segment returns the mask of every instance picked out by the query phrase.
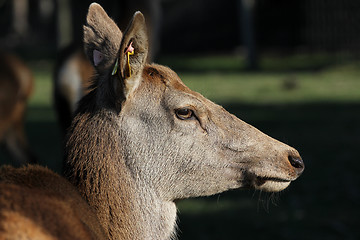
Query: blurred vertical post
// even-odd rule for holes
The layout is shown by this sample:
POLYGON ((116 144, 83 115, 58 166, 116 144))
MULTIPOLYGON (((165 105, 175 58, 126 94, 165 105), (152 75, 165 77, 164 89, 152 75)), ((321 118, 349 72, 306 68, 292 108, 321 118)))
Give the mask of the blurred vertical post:
POLYGON ((15 34, 16 34, 21 37, 25 37, 27 33, 28 29, 28 1, 26 0, 15 0, 17 1, 13 1, 13 20, 12 18, 13 27, 15 34))
POLYGON ((69 0, 58 0, 56 1, 57 9, 57 48, 59 49, 71 43, 72 39, 72 18, 70 5, 69 0))
POLYGON ((258 60, 257 56, 255 40, 254 35, 254 18, 253 14, 255 5, 255 0, 238 0, 238 13, 239 26, 241 30, 242 41, 246 52, 246 64, 247 64, 246 68, 249 70, 254 70, 258 68, 258 60))

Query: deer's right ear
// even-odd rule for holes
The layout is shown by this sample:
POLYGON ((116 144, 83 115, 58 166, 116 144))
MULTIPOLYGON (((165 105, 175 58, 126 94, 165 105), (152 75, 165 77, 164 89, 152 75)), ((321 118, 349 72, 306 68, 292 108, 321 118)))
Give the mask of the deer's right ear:
POLYGON ((141 81, 141 76, 145 65, 147 60, 148 50, 148 39, 144 15, 140 12, 136 12, 133 17, 125 32, 120 46, 119 57, 119 68, 120 74, 124 82, 125 88, 125 96, 127 96, 134 91, 141 81))
POLYGON ((92 3, 89 8, 86 20, 86 24, 84 26, 84 43, 85 51, 90 61, 96 70, 100 74, 105 74, 110 71, 118 55, 119 50, 122 37, 122 33, 118 27, 112 19, 108 16, 104 10, 100 5, 96 3, 92 3))

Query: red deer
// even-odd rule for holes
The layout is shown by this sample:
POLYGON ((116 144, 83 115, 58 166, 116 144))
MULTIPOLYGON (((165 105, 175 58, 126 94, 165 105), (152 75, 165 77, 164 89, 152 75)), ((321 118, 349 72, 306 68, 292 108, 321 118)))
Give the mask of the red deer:
POLYGON ((33 163, 36 161, 34 156, 29 148, 24 131, 24 120, 27 101, 32 93, 33 83, 33 77, 29 68, 19 59, 13 55, 2 53, 0 55, 0 143, 4 144, 12 157, 18 164, 33 163))
MULTIPOLYGON (((170 239, 175 236, 176 214, 176 200, 201 196, 206 196, 237 188, 252 188, 274 192, 283 190, 303 172, 304 164, 299 154, 295 149, 268 136, 229 113, 225 109, 186 87, 175 72, 166 67, 154 64, 147 64, 148 44, 143 14, 136 12, 124 35, 117 26, 107 15, 100 5, 94 3, 90 5, 84 30, 85 51, 96 71, 96 76, 90 92, 81 100, 68 134, 65 153, 67 163, 66 176, 89 205, 90 218, 81 219, 81 211, 88 210, 81 204, 82 208, 69 205, 73 197, 79 199, 71 188, 58 186, 66 183, 54 176, 44 180, 44 176, 33 173, 35 169, 24 169, 23 177, 37 177, 36 183, 40 189, 41 194, 56 199, 66 207, 70 217, 78 223, 82 223, 82 230, 92 230, 97 221, 90 217, 93 210, 102 230, 96 229, 96 233, 105 235, 104 239, 170 239), (64 191, 73 191, 68 195, 64 191)), ((10 193, 8 198, 0 202, 2 210, 8 216, 13 214, 18 221, 27 220, 40 229, 50 231, 22 207, 10 202, 15 201, 10 193), (21 211, 16 211, 13 205, 17 206, 21 211)), ((31 191, 33 185, 14 179, 6 182, 13 188, 27 187, 27 191, 31 191)), ((0 233, 10 231, 7 227, 12 218, 0 221, 0 233)), ((51 233, 54 238, 60 234, 55 231, 51 233)), ((50 211, 50 206, 41 211, 50 211)), ((5 180, 10 178, 0 175, 5 180)), ((7 173, 15 170, 7 169, 7 173)), ((30 199, 33 194, 27 194, 30 199)), ((23 196, 22 201, 28 200, 23 196)))

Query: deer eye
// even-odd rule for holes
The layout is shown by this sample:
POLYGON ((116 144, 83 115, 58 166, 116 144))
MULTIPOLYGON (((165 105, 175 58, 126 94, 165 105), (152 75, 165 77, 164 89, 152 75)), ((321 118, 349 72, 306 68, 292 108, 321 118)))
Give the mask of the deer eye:
POLYGON ((175 110, 175 113, 178 118, 182 120, 186 120, 191 119, 194 115, 194 114, 193 110, 192 110, 188 108, 180 108, 175 110))

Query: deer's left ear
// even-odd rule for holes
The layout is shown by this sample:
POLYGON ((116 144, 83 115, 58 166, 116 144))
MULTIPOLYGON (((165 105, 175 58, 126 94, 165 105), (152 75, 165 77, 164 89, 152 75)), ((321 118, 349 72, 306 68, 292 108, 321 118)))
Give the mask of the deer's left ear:
POLYGON ((89 7, 85 25, 84 26, 84 49, 88 58, 96 70, 99 75, 108 74, 113 64, 117 58, 120 44, 122 37, 122 33, 118 27, 112 19, 111 19, 100 5, 96 3, 92 3, 89 7))
POLYGON ((124 81, 125 89, 125 96, 128 96, 138 86, 141 81, 141 77, 144 67, 146 63, 148 52, 148 39, 145 21, 143 14, 140 12, 136 12, 133 17, 128 27, 123 36, 122 41, 120 45, 119 58, 119 66, 118 66, 121 76, 124 81))

